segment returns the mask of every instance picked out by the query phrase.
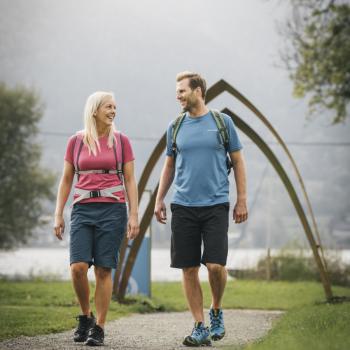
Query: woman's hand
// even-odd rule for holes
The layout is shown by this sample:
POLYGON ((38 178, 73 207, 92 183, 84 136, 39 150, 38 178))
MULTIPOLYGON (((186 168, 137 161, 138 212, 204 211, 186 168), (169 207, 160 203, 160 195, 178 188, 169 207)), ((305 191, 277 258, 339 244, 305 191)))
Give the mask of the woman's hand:
POLYGON ((129 214, 128 222, 127 227, 127 237, 128 239, 132 239, 136 238, 139 233, 139 227, 138 218, 138 214, 129 214))
POLYGON ((63 235, 65 227, 65 223, 63 217, 63 215, 55 215, 54 226, 54 233, 59 240, 61 240, 63 239, 63 235))

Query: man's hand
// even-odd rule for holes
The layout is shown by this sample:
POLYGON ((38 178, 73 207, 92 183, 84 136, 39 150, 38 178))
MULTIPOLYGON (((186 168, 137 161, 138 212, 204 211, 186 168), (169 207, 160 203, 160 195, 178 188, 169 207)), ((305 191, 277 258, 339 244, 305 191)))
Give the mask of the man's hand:
POLYGON ((248 213, 247 208, 246 201, 238 201, 235 205, 234 209, 233 210, 233 221, 236 223, 242 223, 248 219, 248 213))
POLYGON ((158 222, 163 223, 161 224, 166 224, 167 217, 166 216, 166 207, 164 201, 156 201, 155 207, 154 214, 158 222))
POLYGON ((63 239, 63 235, 65 227, 65 223, 62 215, 55 215, 54 226, 54 233, 59 240, 61 240, 63 239))
POLYGON ((136 238, 139 233, 139 229, 138 216, 137 214, 129 214, 128 222, 127 227, 127 237, 128 239, 132 239, 136 238))

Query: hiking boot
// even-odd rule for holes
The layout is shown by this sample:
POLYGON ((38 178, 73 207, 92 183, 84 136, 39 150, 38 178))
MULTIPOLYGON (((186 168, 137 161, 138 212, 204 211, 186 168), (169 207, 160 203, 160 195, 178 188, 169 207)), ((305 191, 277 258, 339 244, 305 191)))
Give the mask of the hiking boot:
POLYGON ((203 326, 205 325, 201 322, 196 322, 192 331, 191 335, 187 336, 183 341, 183 345, 196 347, 199 346, 211 346, 211 342, 209 329, 203 326))
POLYGON ((91 328, 95 325, 96 321, 96 320, 92 313, 90 313, 90 317, 86 315, 80 315, 76 317, 76 319, 79 323, 77 328, 74 333, 74 342, 84 342, 86 341, 88 337, 88 333, 90 329, 91 328))
POLYGON ((94 327, 90 329, 88 337, 86 342, 85 345, 92 346, 103 346, 104 344, 104 331, 100 326, 96 325, 94 327))
POLYGON ((223 338, 225 334, 225 330, 222 309, 215 309, 211 308, 209 312, 210 322, 210 331, 211 339, 215 341, 219 340, 223 338))

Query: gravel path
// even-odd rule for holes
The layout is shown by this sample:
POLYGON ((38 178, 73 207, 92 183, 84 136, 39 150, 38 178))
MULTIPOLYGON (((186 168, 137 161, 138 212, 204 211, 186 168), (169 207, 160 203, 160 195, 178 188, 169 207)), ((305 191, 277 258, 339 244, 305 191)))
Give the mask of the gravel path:
MULTIPOLYGON (((113 321, 109 322, 106 327, 106 332, 105 345, 102 349, 131 349, 154 350, 166 350, 189 349, 181 344, 183 337, 189 333, 193 325, 191 316, 189 312, 181 312, 179 313, 168 313, 136 314, 113 321)), ((277 319, 283 312, 277 311, 237 310, 225 310, 224 315, 226 330, 226 335, 223 340, 217 342, 213 342, 211 349, 218 349, 227 347, 229 345, 242 345, 260 338, 266 334, 271 327, 273 320, 277 319)), ((65 332, 31 337, 20 337, 0 342, 0 349, 24 349, 28 350, 35 349, 88 349, 83 345, 78 345, 72 341, 73 330, 65 332)))

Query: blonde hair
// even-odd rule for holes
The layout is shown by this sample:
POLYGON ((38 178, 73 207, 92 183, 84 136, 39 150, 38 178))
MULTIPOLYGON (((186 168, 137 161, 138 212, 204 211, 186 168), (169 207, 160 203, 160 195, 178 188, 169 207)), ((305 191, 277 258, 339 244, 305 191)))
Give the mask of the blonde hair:
MULTIPOLYGON (((97 153, 97 148, 100 152, 100 146, 98 138, 95 115, 98 109, 106 100, 111 98, 115 100, 114 95, 112 92, 97 91, 89 96, 87 99, 84 110, 84 127, 83 134, 84 132, 83 143, 87 146, 89 150, 89 154, 93 153, 96 157, 97 153)), ((108 147, 112 148, 113 146, 114 133, 116 130, 114 124, 111 125, 108 136, 108 147)))

